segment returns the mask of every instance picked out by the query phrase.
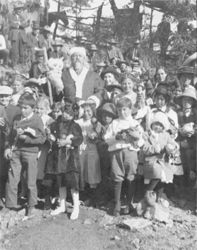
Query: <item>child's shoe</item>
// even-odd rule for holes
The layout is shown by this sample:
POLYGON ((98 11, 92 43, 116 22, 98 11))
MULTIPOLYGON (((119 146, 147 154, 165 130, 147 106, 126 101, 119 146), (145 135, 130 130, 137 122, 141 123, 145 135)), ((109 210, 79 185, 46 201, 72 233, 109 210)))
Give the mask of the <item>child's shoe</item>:
POLYGON ((50 196, 47 196, 45 197, 44 210, 50 210, 51 208, 51 201, 50 196))
POLYGON ((65 213, 66 210, 65 207, 60 206, 55 209, 56 210, 51 211, 51 215, 54 216, 55 216, 61 213, 65 213))
POLYGON ((66 203, 65 205, 65 200, 61 200, 60 203, 60 204, 55 210, 51 211, 51 215, 53 216, 57 215, 61 213, 65 213, 66 209, 66 205, 65 207, 66 203))
POLYGON ((77 207, 74 207, 70 217, 71 220, 75 220, 78 219, 79 213, 79 206, 75 206, 77 207))
POLYGON ((36 210, 34 206, 33 207, 29 206, 27 206, 25 211, 25 215, 23 219, 21 220, 25 221, 31 219, 35 216, 36 210))

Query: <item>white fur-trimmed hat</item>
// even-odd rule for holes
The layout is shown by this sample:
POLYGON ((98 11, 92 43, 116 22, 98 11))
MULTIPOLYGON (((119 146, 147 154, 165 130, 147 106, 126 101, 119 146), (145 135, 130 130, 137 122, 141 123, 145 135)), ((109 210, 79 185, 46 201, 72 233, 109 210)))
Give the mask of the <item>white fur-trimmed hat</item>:
POLYGON ((0 86, 0 95, 12 95, 13 93, 13 89, 8 86, 0 86))
POLYGON ((70 49, 70 55, 72 56, 74 54, 80 54, 85 57, 86 57, 86 49, 83 47, 74 47, 70 49))

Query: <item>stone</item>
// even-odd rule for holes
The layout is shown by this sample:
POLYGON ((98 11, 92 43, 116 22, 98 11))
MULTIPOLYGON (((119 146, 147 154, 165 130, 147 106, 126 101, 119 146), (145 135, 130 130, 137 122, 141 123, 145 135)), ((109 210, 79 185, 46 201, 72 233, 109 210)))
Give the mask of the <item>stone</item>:
POLYGON ((154 219, 158 221, 163 222, 167 224, 169 222, 170 218, 169 219, 170 214, 169 213, 169 209, 166 208, 159 204, 156 204, 155 207, 154 211, 153 218, 154 219))
POLYGON ((9 219, 7 227, 9 228, 14 226, 16 223, 15 224, 15 219, 13 217, 9 217, 11 218, 9 219))
POLYGON ((8 246, 10 243, 8 239, 7 238, 4 242, 3 241, 4 245, 8 246))
POLYGON ((120 241, 122 239, 118 236, 116 235, 112 237, 111 236, 110 240, 120 241))
POLYGON ((105 226, 113 224, 114 220, 114 217, 108 215, 104 215, 104 216, 101 220, 99 224, 101 226, 105 226))
POLYGON ((85 225, 91 225, 92 223, 91 219, 87 218, 89 219, 84 219, 86 220, 82 223, 85 225))
POLYGON ((2 230, 0 230, 0 241, 2 241, 4 236, 4 234, 2 230))
POLYGON ((137 238, 136 238, 132 241, 132 245, 137 249, 141 248, 140 247, 140 240, 137 238))
POLYGON ((141 229, 152 225, 152 222, 143 218, 131 218, 127 219, 123 221, 123 225, 124 225, 129 229, 131 230, 136 229, 141 229))

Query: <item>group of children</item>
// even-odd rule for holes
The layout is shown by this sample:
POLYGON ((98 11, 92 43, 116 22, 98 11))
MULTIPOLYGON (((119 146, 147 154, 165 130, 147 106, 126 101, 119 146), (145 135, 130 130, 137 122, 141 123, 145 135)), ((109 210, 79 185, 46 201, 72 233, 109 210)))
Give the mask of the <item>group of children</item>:
MULTIPOLYGON (((64 98, 59 102, 55 102, 51 107, 48 97, 44 95, 39 96, 35 81, 29 81, 26 91, 20 92, 23 86, 13 96, 11 87, 5 86, 0 86, 0 128, 1 144, 0 151, 1 155, 0 164, 8 166, 8 176, 6 180, 5 197, 5 207, 16 210, 22 208, 18 203, 18 196, 27 198, 26 215, 31 216, 37 203, 37 193, 45 198, 45 209, 51 208, 51 198, 58 195, 59 199, 57 207, 51 211, 51 216, 66 212, 67 206, 67 194, 70 189, 73 203, 73 210, 69 219, 78 219, 81 196, 84 190, 88 190, 88 196, 93 206, 97 203, 99 186, 104 185, 106 180, 110 178, 113 188, 114 204, 113 215, 118 216, 121 211, 121 194, 125 194, 129 214, 134 210, 134 196, 136 192, 136 176, 142 176, 145 184, 145 196, 155 190, 160 196, 164 187, 163 183, 174 183, 180 188, 187 185, 196 178, 196 107, 197 103, 196 90, 191 86, 185 87, 181 95, 172 98, 166 84, 162 83, 157 86, 151 96, 147 99, 146 86, 143 82, 130 76, 124 76, 119 83, 116 78, 116 73, 113 68, 107 68, 101 76, 105 83, 105 88, 100 92, 90 97, 86 100, 64 98), (17 102, 17 106, 13 105, 13 101, 17 102), (54 191, 56 186, 57 192, 54 191)), ((1 186, 1 199, 3 189, 1 186)))

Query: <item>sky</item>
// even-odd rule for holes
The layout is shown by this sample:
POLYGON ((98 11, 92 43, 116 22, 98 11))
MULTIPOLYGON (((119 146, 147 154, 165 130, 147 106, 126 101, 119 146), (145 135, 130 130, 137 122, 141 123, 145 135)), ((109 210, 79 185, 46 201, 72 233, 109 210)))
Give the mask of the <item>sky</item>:
MULTIPOLYGON (((97 13, 97 9, 92 10, 92 8, 94 8, 99 7, 104 1, 104 4, 102 12, 102 16, 105 17, 114 17, 111 8, 111 4, 110 6, 109 0, 94 0, 91 2, 90 9, 91 10, 86 10, 89 8, 85 7, 83 8, 87 9, 80 14, 84 17, 92 16, 96 16, 97 13)), ((155 26, 156 27, 161 21, 162 15, 163 14, 157 11, 154 11, 153 22, 153 26, 155 26)), ((131 3, 131 1, 129 0, 115 0, 116 4, 118 8, 121 8, 126 5, 131 3)), ((50 7, 49 11, 56 11, 57 9, 57 3, 52 0, 50 0, 50 7)), ((145 11, 146 13, 150 13, 150 9, 148 8, 141 8, 141 11, 145 11)), ((92 19, 86 19, 88 20, 83 20, 83 22, 85 21, 91 23, 92 23, 92 19)), ((148 22, 148 20, 145 20, 145 22, 148 22)), ((42 0, 43 2, 44 4, 44 0, 42 0)))

